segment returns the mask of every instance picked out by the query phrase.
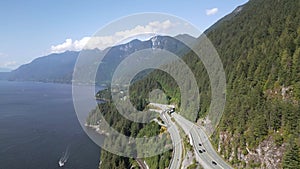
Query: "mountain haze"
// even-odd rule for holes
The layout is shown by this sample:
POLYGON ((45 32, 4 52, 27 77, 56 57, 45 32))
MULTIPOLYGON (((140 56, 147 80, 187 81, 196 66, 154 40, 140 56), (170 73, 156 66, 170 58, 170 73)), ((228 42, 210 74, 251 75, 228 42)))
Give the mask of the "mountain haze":
MULTIPOLYGON (((99 66, 96 80, 97 79, 98 83, 103 83, 109 81, 113 75, 113 71, 122 60, 131 54, 138 50, 156 48, 165 49, 182 56, 188 51, 188 47, 182 42, 188 43, 192 43, 195 39, 195 38, 185 34, 183 35, 179 35, 175 38, 167 36, 159 36, 153 37, 146 41, 141 41, 136 39, 124 44, 119 45, 108 48, 102 51, 97 49, 91 50, 85 50, 84 54, 88 56, 86 61, 87 65, 83 66, 88 69, 90 64, 88 59, 98 60, 103 56, 102 62, 99 66)), ((71 83, 73 72, 74 67, 77 59, 80 52, 74 51, 67 51, 65 52, 52 54, 38 58, 34 60, 30 63, 23 65, 9 73, 0 73, 0 79, 4 79, 20 81, 31 81, 50 82, 67 83, 71 83)))

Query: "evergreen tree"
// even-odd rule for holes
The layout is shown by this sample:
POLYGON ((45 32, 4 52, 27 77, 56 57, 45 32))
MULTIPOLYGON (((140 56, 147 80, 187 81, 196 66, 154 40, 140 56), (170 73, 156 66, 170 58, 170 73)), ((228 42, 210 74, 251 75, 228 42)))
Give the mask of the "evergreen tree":
POLYGON ((283 162, 283 168, 286 169, 298 169, 300 168, 300 164, 299 147, 295 142, 294 140, 284 155, 283 162))

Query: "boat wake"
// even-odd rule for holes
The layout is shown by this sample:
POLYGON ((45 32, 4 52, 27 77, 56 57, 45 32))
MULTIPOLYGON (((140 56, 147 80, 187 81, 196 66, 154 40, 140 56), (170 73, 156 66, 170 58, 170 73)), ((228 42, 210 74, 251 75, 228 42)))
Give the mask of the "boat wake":
POLYGON ((63 167, 67 161, 69 157, 69 145, 64 153, 63 151, 62 157, 61 155, 61 158, 60 158, 58 163, 60 167, 63 167))

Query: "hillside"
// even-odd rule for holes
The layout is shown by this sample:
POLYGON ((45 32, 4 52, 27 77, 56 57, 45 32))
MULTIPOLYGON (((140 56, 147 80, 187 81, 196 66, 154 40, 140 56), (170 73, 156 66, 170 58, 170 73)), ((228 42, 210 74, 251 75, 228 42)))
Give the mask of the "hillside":
MULTIPOLYGON (((300 109, 299 105, 300 97, 300 15, 300 0, 251 0, 246 4, 239 7, 214 25, 206 31, 208 37, 217 49, 223 63, 226 72, 227 86, 226 107, 221 121, 212 138, 215 147, 222 156, 236 168, 300 168, 300 136, 300 109)), ((202 101, 200 105, 199 119, 206 116, 210 98, 210 86, 208 76, 203 65, 194 53, 190 52, 183 58, 196 76, 202 101)), ((163 72, 155 71, 133 85, 132 90, 143 91, 148 85, 157 83, 168 96, 170 102, 180 104, 180 96, 178 87, 174 84, 172 78, 163 72)), ((143 103, 147 102, 147 94, 135 96, 143 103)), ((109 159, 110 154, 104 151, 105 155, 102 159, 109 159)), ((106 163, 120 163, 128 161, 123 158, 119 161, 106 163)))
POLYGON ((299 135, 300 113, 299 109, 300 91, 300 29, 299 25, 300 21, 300 1, 296 0, 282 0, 278 1, 268 0, 251 0, 231 19, 218 23, 218 26, 209 31, 207 35, 215 46, 219 53, 223 62, 227 75, 227 101, 224 115, 218 131, 214 137, 216 145, 221 154, 233 164, 240 166, 256 167, 261 168, 265 167, 270 168, 299 168, 299 147, 300 140, 299 135))
POLYGON ((63 83, 70 82, 70 80, 72 76, 73 69, 79 52, 68 51, 63 53, 57 54, 51 54, 47 56, 41 57, 34 60, 30 63, 25 65, 20 66, 18 69, 14 70, 8 74, 8 79, 10 80, 27 81, 31 81, 54 82, 59 82, 63 83))

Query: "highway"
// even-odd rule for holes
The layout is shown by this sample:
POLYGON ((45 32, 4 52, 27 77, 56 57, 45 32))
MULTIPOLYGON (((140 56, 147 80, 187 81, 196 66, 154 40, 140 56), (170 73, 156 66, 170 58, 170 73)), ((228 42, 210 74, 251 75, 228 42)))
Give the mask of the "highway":
POLYGON ((171 120, 171 116, 174 118, 178 125, 182 128, 186 135, 188 135, 191 143, 194 148, 194 151, 196 156, 196 160, 206 169, 233 169, 230 165, 225 162, 215 150, 210 142, 209 138, 206 134, 201 126, 198 126, 192 122, 186 119, 180 115, 174 112, 170 115, 166 111, 171 109, 169 105, 165 105, 154 103, 150 103, 150 105, 161 109, 156 112, 160 112, 160 116, 163 121, 167 126, 169 134, 170 133, 174 149, 174 154, 169 168, 173 169, 177 169, 180 167, 182 152, 182 138, 180 138, 179 131, 176 124, 171 120))
POLYGON ((202 127, 196 125, 192 122, 179 115, 176 113, 172 113, 172 116, 184 131, 185 133, 191 137, 192 141, 192 142, 196 156, 197 161, 206 169, 207 168, 208 169, 212 168, 213 169, 217 168, 226 169, 231 169, 232 167, 223 160, 218 154, 215 150, 210 142, 209 138, 204 131, 202 127), (201 154, 199 151, 200 149, 202 152, 201 154), (212 164, 214 160, 215 164, 212 164))
POLYGON ((140 159, 134 159, 136 160, 138 164, 141 169, 148 169, 148 168, 144 162, 145 161, 143 161, 140 159))
POLYGON ((164 122, 170 135, 172 141, 173 147, 173 157, 170 163, 169 168, 174 169, 179 169, 182 161, 182 157, 183 149, 182 140, 180 136, 178 127, 177 126, 171 119, 171 118, 166 112, 169 108, 168 106, 159 104, 152 103, 150 104, 162 110, 155 110, 160 113, 160 117, 164 122))

